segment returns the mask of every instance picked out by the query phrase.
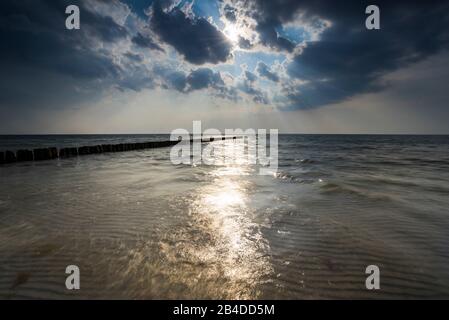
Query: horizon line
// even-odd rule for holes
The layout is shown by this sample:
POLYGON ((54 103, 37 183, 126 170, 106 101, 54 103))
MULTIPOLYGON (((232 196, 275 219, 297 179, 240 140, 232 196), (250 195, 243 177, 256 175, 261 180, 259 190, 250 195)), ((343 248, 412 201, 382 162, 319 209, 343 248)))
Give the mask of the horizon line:
MULTIPOLYGON (((99 136, 116 135, 170 135, 171 133, 158 132, 160 133, 0 133, 0 136, 61 136, 76 135, 80 136, 95 135, 99 136)), ((386 135, 409 136, 444 136, 449 135, 449 131, 448 133, 311 133, 289 132, 280 132, 279 135, 386 135)), ((269 129, 265 129, 268 131, 269 129)))

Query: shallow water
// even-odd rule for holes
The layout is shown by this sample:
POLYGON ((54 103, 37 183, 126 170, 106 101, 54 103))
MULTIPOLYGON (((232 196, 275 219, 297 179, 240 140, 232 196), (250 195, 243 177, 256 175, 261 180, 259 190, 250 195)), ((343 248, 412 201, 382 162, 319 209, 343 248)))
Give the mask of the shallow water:
MULTIPOLYGON (((258 167, 243 162, 237 165, 173 165, 169 158, 169 148, 87 156, 70 159, 0 166, 0 298, 230 298, 290 299, 301 298, 449 298, 449 136, 407 136, 281 135, 279 139, 279 171, 273 176, 258 176, 258 167), (73 263, 81 269, 81 291, 65 290, 65 267, 73 263), (381 269, 381 290, 371 292, 365 288, 365 268, 373 263, 381 269)), ((80 145, 158 139, 165 136, 73 136, 23 137, 0 137, 0 150, 26 147, 80 145)), ((233 148, 234 141, 213 142, 216 148, 233 148)))

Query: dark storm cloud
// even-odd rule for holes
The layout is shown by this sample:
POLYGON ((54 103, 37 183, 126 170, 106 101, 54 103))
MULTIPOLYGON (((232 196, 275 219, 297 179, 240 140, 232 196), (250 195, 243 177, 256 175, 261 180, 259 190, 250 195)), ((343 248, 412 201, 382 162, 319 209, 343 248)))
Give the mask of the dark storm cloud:
MULTIPOLYGON (((334 26, 326 31, 322 36, 321 41, 310 43, 301 55, 296 56, 288 71, 291 76, 307 80, 312 83, 303 88, 302 95, 309 100, 302 106, 309 107, 340 101, 358 93, 373 91, 381 89, 377 80, 384 74, 425 58, 444 48, 448 48, 449 40, 449 22, 447 13, 449 9, 448 2, 424 3, 416 4, 410 1, 393 1, 386 3, 380 3, 381 13, 381 31, 369 31, 364 28, 364 20, 360 22, 357 18, 364 6, 354 6, 352 10, 338 14, 337 8, 328 7, 319 9, 315 13, 326 17, 326 11, 329 18, 336 22, 334 26), (362 24, 361 31, 353 31, 362 24)), ((297 101, 301 104, 302 98, 297 101)))
MULTIPOLYGON (((76 1, 10 1, 0 2, 0 55, 1 63, 15 63, 21 66, 29 65, 35 68, 42 68, 48 70, 52 70, 77 77, 101 77, 108 74, 113 75, 117 74, 116 66, 103 53, 93 52, 89 46, 95 41, 113 41, 118 38, 126 36, 126 32, 124 28, 118 25, 109 17, 98 16, 87 10, 83 10, 83 28, 78 32, 71 32, 65 29, 65 6, 76 1)), ((81 9, 84 2, 80 2, 81 9)))
POLYGON ((228 21, 229 20, 231 22, 235 22, 236 20, 236 12, 237 10, 233 7, 228 4, 226 4, 223 9, 224 15, 228 21))
POLYGON ((272 72, 268 66, 264 63, 260 61, 259 61, 257 65, 256 70, 258 72, 259 76, 263 77, 274 82, 278 82, 280 80, 278 75, 274 72, 272 72))
POLYGON ((190 90, 197 90, 210 87, 217 87, 224 86, 224 83, 221 77, 220 73, 214 71, 208 68, 199 68, 199 69, 192 71, 187 78, 187 82, 190 86, 190 90))
POLYGON ((269 47, 280 50, 284 50, 288 52, 292 52, 295 47, 295 43, 284 37, 280 36, 271 23, 267 22, 259 22, 256 29, 259 33, 261 43, 269 47))
POLYGON ((209 68, 198 68, 200 69, 192 70, 186 78, 186 92, 190 92, 198 90, 209 89, 211 90, 213 96, 218 97, 225 99, 236 101, 238 100, 238 96, 237 92, 235 88, 231 86, 227 86, 224 81, 220 72, 216 72, 209 68))
POLYGON ((158 44, 154 42, 154 40, 141 34, 142 33, 138 33, 137 35, 132 38, 132 42, 140 47, 144 48, 148 48, 153 50, 157 50, 163 52, 165 52, 158 44))
POLYGON ((155 66, 152 73, 159 79, 161 88, 175 90, 185 94, 188 94, 196 91, 205 90, 212 96, 237 102, 242 99, 241 94, 242 92, 249 96, 251 100, 257 103, 265 104, 269 103, 267 95, 256 87, 257 76, 253 73, 245 70, 242 74, 237 85, 232 85, 225 83, 222 73, 211 69, 203 67, 186 72, 178 70, 173 70, 171 66, 155 66))
POLYGON ((248 81, 252 83, 253 82, 257 80, 257 78, 255 74, 249 71, 244 71, 244 78, 248 81))
POLYGON ((161 40, 173 46, 188 62, 198 65, 209 63, 215 64, 227 61, 231 56, 232 45, 223 33, 203 18, 189 18, 180 8, 176 7, 169 12, 165 12, 162 7, 160 1, 155 1, 152 7, 153 11, 150 24, 154 32, 159 36, 161 40))
POLYGON ((266 93, 256 87, 257 76, 253 73, 249 71, 245 70, 241 76, 241 80, 237 86, 237 89, 246 94, 249 95, 254 102, 260 104, 268 104, 269 100, 266 93))
POLYGON ((253 48, 253 45, 250 40, 243 38, 245 37, 239 36, 238 43, 239 47, 242 49, 249 49, 253 48))
POLYGON ((171 71, 166 75, 166 80, 167 88, 171 88, 181 92, 184 92, 187 85, 187 81, 185 72, 175 71, 171 71))
POLYGON ((297 87, 285 86, 284 93, 290 99, 289 106, 293 108, 309 108, 342 101, 359 93, 380 90, 379 80, 382 75, 426 58, 448 47, 449 41, 449 1, 375 1, 381 12, 381 30, 366 30, 365 25, 365 8, 373 1, 345 1, 343 6, 341 2, 320 0, 306 1, 282 0, 256 0, 254 1, 244 1, 246 13, 256 19, 258 24, 257 29, 264 44, 288 51, 292 51, 291 43, 285 42, 277 36, 276 30, 286 23, 293 21, 297 13, 302 13, 303 22, 313 25, 324 19, 331 22, 331 27, 325 30, 318 41, 309 42, 303 51, 294 56, 293 61, 287 68, 290 76, 306 81, 305 85, 297 87))
POLYGON ((239 101, 241 98, 240 93, 244 93, 250 97, 255 103, 265 104, 269 103, 266 93, 259 90, 256 86, 257 77, 254 73, 245 70, 242 74, 237 85, 232 85, 226 84, 221 73, 208 68, 199 68, 186 73, 185 71, 174 70, 169 66, 157 66, 153 69, 153 73, 160 79, 162 88, 175 90, 180 92, 186 94, 202 90, 207 90, 212 96, 233 101, 239 101))
POLYGON ((126 57, 130 60, 134 62, 139 63, 143 62, 144 58, 143 59, 143 55, 139 54, 137 54, 130 52, 128 52, 123 55, 126 57))
POLYGON ((96 14, 85 7, 87 1, 69 1, 33 0, 13 1, 5 0, 0 2, 0 66, 2 70, 0 81, 0 90, 15 93, 15 99, 7 100, 4 95, 0 95, 0 108, 33 108, 37 106, 43 108, 62 107, 75 102, 80 102, 94 99, 103 89, 112 85, 123 71, 113 60, 106 50, 93 50, 98 43, 112 43, 117 40, 127 37, 127 31, 110 17, 102 16, 96 14), (80 7, 82 18, 82 29, 75 31, 70 31, 65 28, 65 8, 70 4, 74 4, 80 7), (46 83, 38 85, 30 79, 46 83))
MULTIPOLYGON (((350 0, 343 3, 337 1, 319 0, 224 0, 223 11, 225 15, 229 7, 238 9, 234 13, 241 20, 249 17, 255 21, 254 30, 259 34, 259 42, 266 47, 293 55, 291 63, 286 65, 288 75, 292 78, 302 80, 303 86, 293 82, 283 83, 283 99, 289 108, 310 108, 341 101, 360 93, 371 92, 384 89, 379 81, 383 75, 424 59, 448 47, 449 39, 449 1, 407 1, 403 0, 391 1, 360 1, 350 0), (296 50, 299 45, 279 32, 288 24, 293 23, 317 30, 322 30, 325 22, 332 23, 320 36, 319 41, 309 41, 303 50, 296 50), (365 25, 365 8, 372 3, 378 5, 381 12, 381 30, 366 30, 365 25)), ((280 78, 275 74, 267 73, 268 68, 259 65, 257 71, 260 76, 277 82, 280 78)))
MULTIPOLYGON (((264 45, 273 49, 280 51, 292 52, 296 45, 293 41, 280 35, 277 30, 284 23, 292 20, 293 19, 301 1, 297 0, 268 0, 264 1, 250 0, 231 0, 238 8, 241 13, 252 18, 256 21, 256 30, 259 34, 259 41, 264 45)), ((224 8, 229 5, 228 3, 224 8)))
POLYGON ((153 69, 153 73, 158 76, 161 82, 161 87, 167 89, 172 89, 180 92, 186 94, 196 91, 203 90, 209 90, 211 95, 217 97, 234 101, 238 101, 238 92, 234 87, 226 85, 220 72, 216 72, 209 68, 198 68, 187 73, 183 71, 174 70, 169 66, 157 66, 153 69))

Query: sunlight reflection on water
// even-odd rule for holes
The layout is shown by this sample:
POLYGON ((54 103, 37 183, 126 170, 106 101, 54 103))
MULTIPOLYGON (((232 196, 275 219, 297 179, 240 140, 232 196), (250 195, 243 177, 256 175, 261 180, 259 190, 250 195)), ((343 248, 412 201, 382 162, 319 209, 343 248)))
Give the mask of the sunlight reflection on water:
MULTIPOLYGON (((269 260, 269 247, 261 232, 259 225, 252 220, 253 213, 251 208, 248 204, 248 196, 251 189, 251 184, 247 179, 249 172, 253 170, 245 156, 241 153, 239 158, 231 164, 222 163, 207 174, 212 177, 211 182, 201 187, 189 201, 189 209, 193 222, 187 231, 190 236, 178 250, 191 263, 197 266, 195 273, 206 277, 211 288, 203 288, 204 292, 210 292, 216 290, 219 297, 234 299, 239 298, 255 298, 259 295, 257 287, 273 272, 269 260), (216 286, 217 281, 222 282, 225 286, 216 286)), ((220 142, 215 144, 217 148, 236 148, 236 143, 220 142)), ((189 279, 186 285, 194 285, 189 279)), ((222 151, 218 154, 223 155, 222 151)), ((240 153, 232 153, 236 155, 240 153)))

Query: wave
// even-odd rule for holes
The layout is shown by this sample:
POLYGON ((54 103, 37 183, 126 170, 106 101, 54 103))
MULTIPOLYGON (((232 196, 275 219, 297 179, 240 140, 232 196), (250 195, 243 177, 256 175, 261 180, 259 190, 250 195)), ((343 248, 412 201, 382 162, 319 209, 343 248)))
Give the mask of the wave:
POLYGON ((397 201, 398 199, 391 195, 377 192, 370 191, 346 184, 339 183, 333 182, 322 182, 319 187, 321 193, 329 195, 336 194, 343 194, 354 195, 356 196, 374 200, 391 201, 397 201))

